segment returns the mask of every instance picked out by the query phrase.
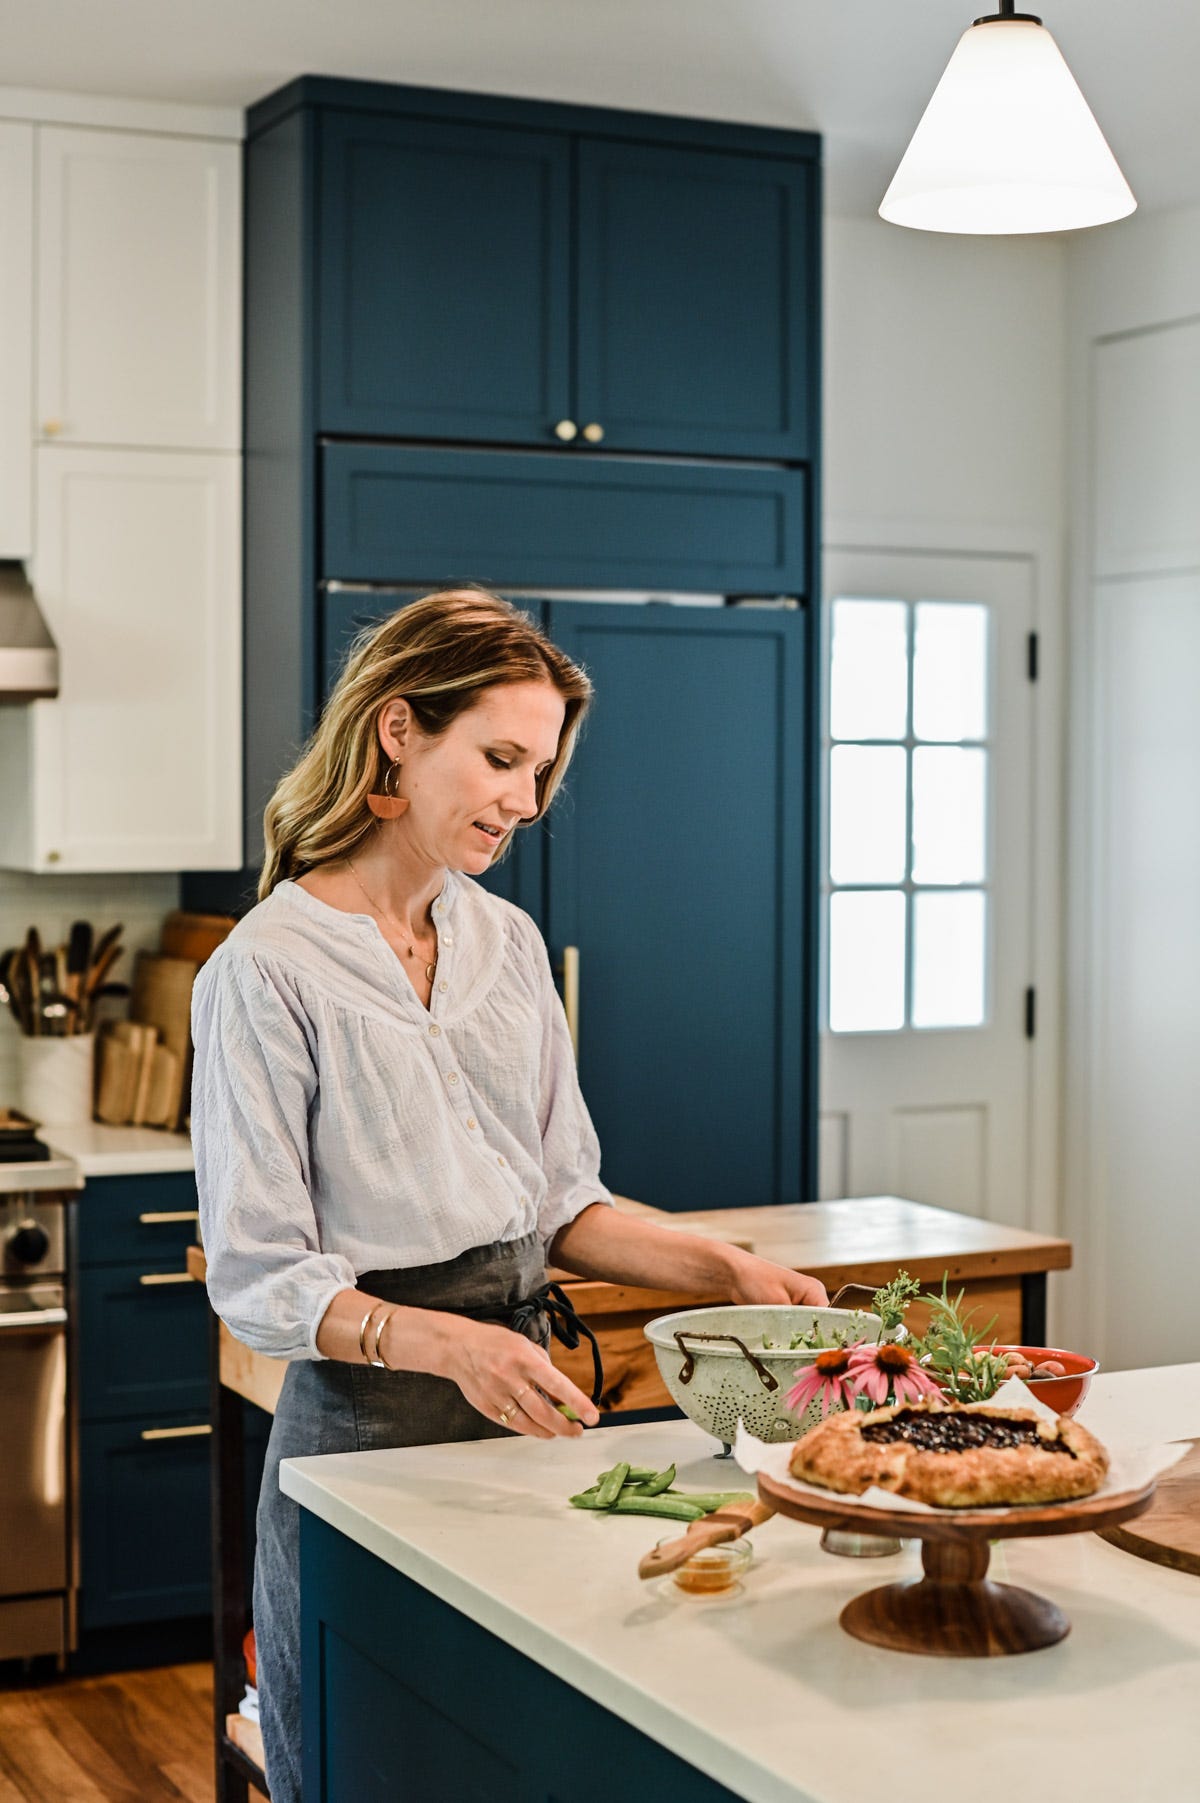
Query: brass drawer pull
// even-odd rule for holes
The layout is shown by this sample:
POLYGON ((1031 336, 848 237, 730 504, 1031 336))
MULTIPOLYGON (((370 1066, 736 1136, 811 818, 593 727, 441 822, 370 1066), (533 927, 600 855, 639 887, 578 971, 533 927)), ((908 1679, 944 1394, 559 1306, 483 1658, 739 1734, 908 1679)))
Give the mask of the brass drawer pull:
POLYGON ((140 1214, 138 1218, 139 1224, 151 1225, 190 1222, 199 1222, 199 1210, 183 1210, 181 1211, 147 1212, 140 1214))
POLYGON ((212 1432, 212 1424, 195 1425, 145 1429, 141 1430, 140 1437, 143 1441, 152 1441, 193 1437, 209 1436, 212 1432))
POLYGON ((144 1286, 156 1286, 192 1283, 196 1281, 188 1271, 140 1275, 138 1282, 144 1286))

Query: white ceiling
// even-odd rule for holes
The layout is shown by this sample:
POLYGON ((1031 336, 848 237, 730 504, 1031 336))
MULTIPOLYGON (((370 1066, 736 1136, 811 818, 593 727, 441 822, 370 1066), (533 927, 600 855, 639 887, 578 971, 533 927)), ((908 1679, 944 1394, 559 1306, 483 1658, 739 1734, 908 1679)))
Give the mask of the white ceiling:
MULTIPOLYGON (((142 98, 245 105, 300 73, 340 75, 819 129, 825 136, 829 206, 844 213, 873 211, 960 33, 990 0, 854 0, 32 0, 0 0, 0 80, 3 84, 142 98)), ((1195 90, 1200 63, 1200 9, 1181 0, 1047 0, 1043 20, 1054 33, 1144 209, 1200 202, 1200 139, 1195 90)))

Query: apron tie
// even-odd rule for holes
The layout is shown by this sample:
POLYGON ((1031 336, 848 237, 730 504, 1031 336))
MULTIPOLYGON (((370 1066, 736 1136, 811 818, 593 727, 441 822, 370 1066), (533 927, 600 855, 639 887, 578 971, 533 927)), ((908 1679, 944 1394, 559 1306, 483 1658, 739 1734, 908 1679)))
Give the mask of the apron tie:
POLYGON ((585 1337, 591 1346, 593 1366, 592 1402, 599 1407, 604 1385, 604 1376, 600 1349, 594 1332, 576 1312, 560 1284, 548 1282, 523 1301, 512 1305, 448 1306, 449 1311, 475 1319, 503 1324, 526 1337, 540 1339, 540 1333, 528 1331, 544 1319, 548 1321, 550 1334, 569 1350, 576 1350, 585 1337))

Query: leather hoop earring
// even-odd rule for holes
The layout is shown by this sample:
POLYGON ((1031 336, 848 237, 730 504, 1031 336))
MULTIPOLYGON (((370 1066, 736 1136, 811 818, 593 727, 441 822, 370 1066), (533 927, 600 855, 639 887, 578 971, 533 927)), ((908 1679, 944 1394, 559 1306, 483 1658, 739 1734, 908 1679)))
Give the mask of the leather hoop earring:
POLYGON ((376 818, 387 820, 394 820, 403 814, 410 806, 409 799, 393 794, 390 789, 401 767, 399 760, 394 759, 385 775, 382 794, 369 793, 366 799, 369 809, 376 818))

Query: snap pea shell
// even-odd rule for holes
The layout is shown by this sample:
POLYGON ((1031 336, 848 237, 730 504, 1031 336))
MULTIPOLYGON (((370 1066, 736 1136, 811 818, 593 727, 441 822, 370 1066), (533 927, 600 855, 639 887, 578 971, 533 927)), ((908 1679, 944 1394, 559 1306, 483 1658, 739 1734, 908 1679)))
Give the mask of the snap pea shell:
POLYGON ((599 1478, 598 1506, 605 1508, 612 1506, 618 1499, 629 1472, 629 1462, 625 1461, 617 1464, 599 1478))
POLYGON ((641 1484, 641 1494, 648 1496, 654 1496, 669 1490, 674 1483, 677 1469, 673 1463, 663 1471, 656 1474, 649 1480, 641 1484))
POLYGON ((681 1498, 658 1495, 651 1497, 635 1494, 618 1496, 610 1505, 601 1503, 598 1496, 589 1496, 582 1493, 570 1498, 572 1506, 610 1514, 614 1513, 646 1515, 690 1522, 702 1519, 706 1511, 681 1498))

